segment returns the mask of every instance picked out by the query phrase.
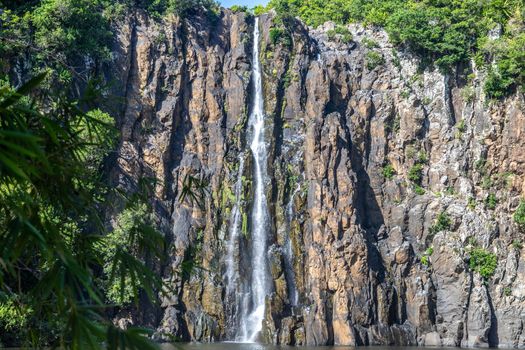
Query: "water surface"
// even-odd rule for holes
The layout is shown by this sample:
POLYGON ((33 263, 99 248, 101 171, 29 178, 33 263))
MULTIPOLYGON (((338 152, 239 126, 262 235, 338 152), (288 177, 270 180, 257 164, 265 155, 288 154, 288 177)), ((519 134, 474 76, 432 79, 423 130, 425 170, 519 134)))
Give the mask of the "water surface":
POLYGON ((290 350, 294 349, 299 350, 440 350, 451 349, 453 348, 433 347, 426 347, 408 346, 404 347, 400 346, 372 346, 362 347, 340 346, 303 346, 297 347, 285 346, 265 345, 253 343, 226 343, 190 343, 164 344, 162 347, 163 350, 290 350))

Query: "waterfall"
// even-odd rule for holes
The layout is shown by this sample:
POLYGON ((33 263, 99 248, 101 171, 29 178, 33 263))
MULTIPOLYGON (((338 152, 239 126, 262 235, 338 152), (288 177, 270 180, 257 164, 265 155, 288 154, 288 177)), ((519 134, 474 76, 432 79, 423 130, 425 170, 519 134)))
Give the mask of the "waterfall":
POLYGON ((253 155, 254 165, 254 199, 251 216, 251 231, 250 235, 251 251, 251 274, 250 287, 241 311, 241 328, 237 338, 244 342, 254 342, 261 330, 265 312, 265 300, 269 290, 269 276, 267 264, 267 240, 269 228, 269 215, 264 187, 267 177, 267 151, 264 136, 264 111, 262 87, 261 70, 259 59, 259 19, 256 17, 254 26, 253 63, 252 70, 253 92, 252 111, 249 118, 249 125, 252 129, 252 137, 250 147, 253 155))
POLYGON ((291 306, 297 306, 299 297, 296 285, 295 275, 293 267, 293 253, 291 241, 290 236, 291 229, 291 225, 293 218, 293 207, 295 195, 299 192, 302 187, 298 183, 296 189, 292 193, 286 208, 287 224, 287 229, 288 233, 286 237, 284 248, 284 256, 285 274, 287 283, 290 302, 291 306))
MULTIPOLYGON (((227 288, 226 293, 227 306, 231 314, 234 318, 237 311, 240 307, 239 302, 240 304, 239 296, 240 292, 239 288, 239 270, 236 262, 240 259, 239 245, 239 241, 241 226, 242 214, 241 212, 243 183, 244 161, 244 155, 242 152, 239 156, 238 176, 236 181, 234 190, 235 200, 234 206, 231 213, 230 219, 229 236, 227 244, 226 266, 225 279, 227 288)), ((235 318, 231 324, 236 324, 235 318)))

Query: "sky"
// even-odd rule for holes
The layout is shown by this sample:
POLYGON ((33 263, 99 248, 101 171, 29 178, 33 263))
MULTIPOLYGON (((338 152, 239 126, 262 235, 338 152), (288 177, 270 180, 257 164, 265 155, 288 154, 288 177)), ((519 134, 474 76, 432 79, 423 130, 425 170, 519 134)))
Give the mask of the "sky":
POLYGON ((233 5, 242 5, 247 6, 251 8, 257 5, 266 5, 268 2, 268 0, 219 0, 219 1, 223 7, 229 7, 233 5))

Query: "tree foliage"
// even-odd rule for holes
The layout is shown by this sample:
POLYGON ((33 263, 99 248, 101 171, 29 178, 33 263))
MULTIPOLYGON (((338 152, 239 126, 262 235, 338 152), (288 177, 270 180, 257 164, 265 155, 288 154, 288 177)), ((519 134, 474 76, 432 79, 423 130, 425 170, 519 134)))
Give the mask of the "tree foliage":
POLYGON ((315 27, 327 21, 333 21, 339 24, 355 22, 384 27, 395 44, 407 47, 419 55, 427 62, 432 62, 443 71, 448 71, 473 59, 485 67, 489 74, 485 87, 488 97, 499 98, 505 96, 515 87, 524 85, 524 62, 525 42, 523 21, 525 9, 522 0, 496 0, 490 1, 468 0, 336 0, 332 1, 314 0, 270 0, 269 7, 286 16, 300 16, 307 24, 315 27), (500 27, 504 30, 500 38, 489 38, 489 32, 500 27))
MULTIPOLYGON (((16 90, 4 85, 0 90, 0 240, 0 322, 4 329, 18 329, 18 335, 7 339, 17 345, 29 345, 36 346, 53 345, 74 349, 96 349, 104 347, 104 342, 111 348, 115 346, 153 348, 143 337, 147 331, 138 329, 121 330, 112 325, 105 316, 105 296, 98 282, 105 258, 100 246, 108 244, 102 211, 111 207, 107 199, 111 190, 103 181, 102 160, 112 148, 116 135, 110 117, 98 110, 85 114, 78 105, 90 105, 88 100, 76 102, 57 95, 52 100, 42 97, 38 101, 26 96, 44 79, 42 75, 16 90)), ((134 294, 145 293, 150 296, 161 289, 160 281, 144 261, 135 254, 116 253, 112 257, 111 281, 120 281, 132 290, 134 294)), ((128 246, 136 247, 136 251, 158 256, 159 249, 152 249, 152 244, 159 245, 158 234, 144 225, 140 225, 127 236, 128 246)), ((0 333, 0 339, 5 342, 4 333, 0 333)), ((127 197, 128 202, 134 202, 134 197, 127 197)))

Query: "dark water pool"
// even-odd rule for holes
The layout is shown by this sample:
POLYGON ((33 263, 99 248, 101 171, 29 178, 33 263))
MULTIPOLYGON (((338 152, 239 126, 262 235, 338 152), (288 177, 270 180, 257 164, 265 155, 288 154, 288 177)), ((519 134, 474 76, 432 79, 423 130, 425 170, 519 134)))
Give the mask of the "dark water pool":
POLYGON ((354 350, 358 349, 367 350, 439 350, 450 349, 452 348, 430 347, 409 347, 387 346, 376 346, 355 348, 347 346, 335 346, 301 347, 279 346, 255 344, 237 343, 214 343, 208 344, 191 343, 187 344, 162 344, 162 350, 282 350, 286 349, 309 350, 354 350))

